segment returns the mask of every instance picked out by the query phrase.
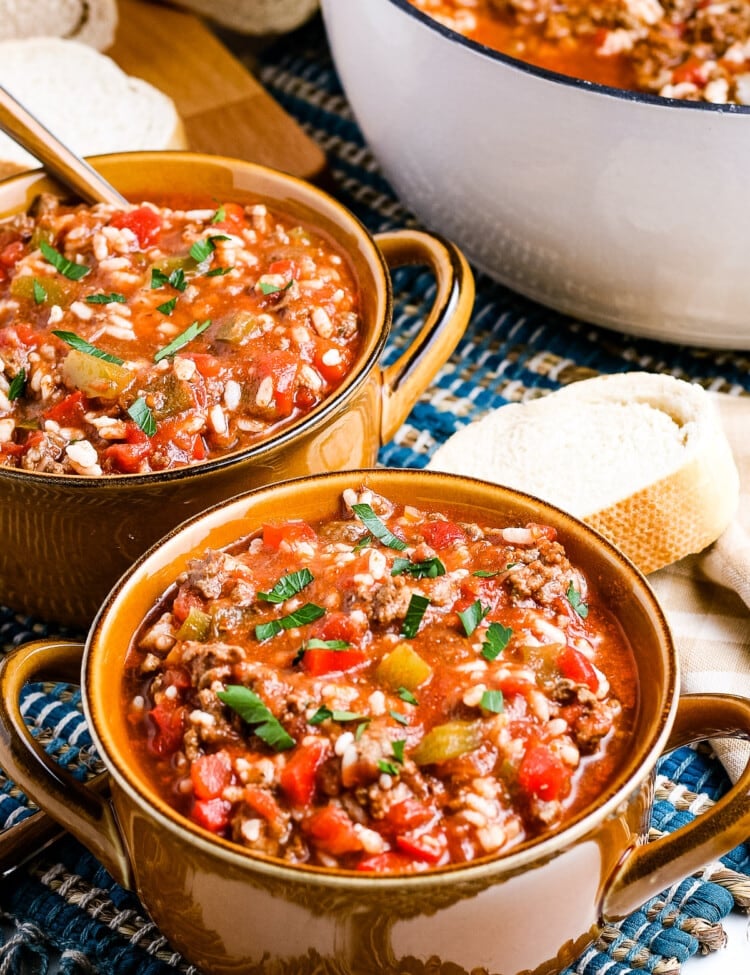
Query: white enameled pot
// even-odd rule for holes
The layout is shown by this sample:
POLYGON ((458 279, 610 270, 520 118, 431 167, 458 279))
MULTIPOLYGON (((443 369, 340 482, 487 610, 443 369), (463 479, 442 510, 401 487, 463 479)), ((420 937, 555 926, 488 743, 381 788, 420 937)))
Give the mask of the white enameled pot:
POLYGON ((402 201, 427 225, 455 239, 476 267, 531 298, 584 320, 667 341, 730 348, 750 348, 750 274, 747 269, 750 230, 750 107, 691 103, 615 90, 535 68, 471 42, 427 17, 404 0, 322 0, 324 18, 337 70, 364 135, 402 201))

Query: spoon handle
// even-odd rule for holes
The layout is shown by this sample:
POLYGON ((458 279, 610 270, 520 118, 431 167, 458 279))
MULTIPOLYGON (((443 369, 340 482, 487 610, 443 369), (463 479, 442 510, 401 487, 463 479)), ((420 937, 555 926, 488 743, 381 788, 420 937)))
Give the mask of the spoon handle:
POLYGON ((111 203, 121 208, 129 202, 88 164, 62 143, 4 88, 0 85, 0 129, 44 164, 45 168, 65 185, 78 193, 85 202, 92 203, 100 202, 111 203))

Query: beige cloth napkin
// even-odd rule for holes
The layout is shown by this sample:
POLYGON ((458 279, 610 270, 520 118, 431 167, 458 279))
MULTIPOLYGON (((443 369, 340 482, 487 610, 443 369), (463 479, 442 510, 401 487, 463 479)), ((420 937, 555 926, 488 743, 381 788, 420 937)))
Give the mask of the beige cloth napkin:
MULTIPOLYGON (((740 475, 740 499, 736 519, 718 540, 700 555, 689 557, 648 577, 669 621, 680 658, 682 671, 682 692, 717 691, 750 696, 750 397, 714 394, 740 475)), ((736 781, 750 757, 750 744, 721 740, 713 744, 730 777, 736 781)))

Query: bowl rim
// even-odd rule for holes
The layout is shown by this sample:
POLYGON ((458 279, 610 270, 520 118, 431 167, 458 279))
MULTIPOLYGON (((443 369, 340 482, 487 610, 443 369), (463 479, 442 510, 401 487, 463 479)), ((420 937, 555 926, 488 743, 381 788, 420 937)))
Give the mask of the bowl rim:
MULTIPOLYGON (((239 165, 243 172, 253 172, 295 186, 314 200, 333 208, 354 232, 372 260, 368 262, 377 273, 373 284, 382 288, 383 317, 376 338, 368 355, 355 363, 355 367, 336 390, 311 411, 272 435, 242 449, 182 467, 143 473, 119 473, 91 476, 32 471, 0 465, 0 479, 7 477, 22 482, 47 485, 76 491, 103 490, 102 485, 141 487, 157 482, 161 484, 204 476, 240 465, 257 462, 262 463, 267 455, 276 453, 298 437, 303 438, 313 429, 325 425, 331 413, 338 411, 368 380, 382 354, 391 331, 394 303, 391 276, 384 256, 369 229, 351 210, 329 193, 306 180, 261 164, 237 158, 185 150, 133 150, 94 155, 85 159, 95 167, 99 162, 118 164, 127 163, 137 158, 147 162, 165 158, 180 163, 224 167, 233 170, 239 165)), ((0 189, 11 183, 27 181, 31 186, 38 180, 46 179, 58 182, 42 166, 9 175, 0 180, 0 189)), ((337 239, 337 246, 346 251, 337 239)))
MULTIPOLYGON (((95 745, 114 783, 146 815, 173 834, 184 834, 204 852, 242 870, 291 881, 364 890, 375 880, 379 886, 432 886, 447 882, 478 881, 502 874, 513 875, 564 852, 588 834, 599 823, 615 815, 643 786, 664 750, 679 702, 679 660, 666 616, 643 574, 614 544, 578 518, 548 502, 516 489, 471 477, 430 470, 391 468, 372 468, 302 476, 256 488, 209 507, 171 530, 152 546, 129 569, 110 592, 89 629, 81 666, 82 707, 95 745), (280 490, 291 493, 301 486, 331 483, 331 490, 338 491, 354 482, 376 481, 375 490, 386 490, 387 483, 413 477, 438 485, 449 500, 451 485, 463 485, 468 491, 498 493, 500 498, 549 510, 557 524, 569 526, 622 571, 652 618, 657 640, 665 652, 665 680, 660 696, 662 703, 660 713, 651 715, 649 742, 636 749, 624 772, 619 770, 610 778, 597 802, 582 809, 568 824, 503 856, 487 855, 471 862, 450 864, 414 874, 374 874, 307 864, 292 864, 248 850, 229 840, 207 833, 163 800, 133 763, 121 759, 122 748, 107 749, 104 739, 114 740, 105 711, 99 719, 99 694, 90 690, 95 683, 95 664, 103 657, 102 643, 111 612, 116 619, 118 601, 128 589, 139 584, 135 576, 144 575, 143 584, 159 567, 162 550, 176 544, 200 524, 210 534, 222 523, 240 517, 240 512, 259 498, 280 490)), ((188 546, 192 550, 207 545, 207 532, 188 546)), ((471 501, 449 502, 460 508, 471 507, 471 501)))
POLYGON ((656 107, 676 109, 682 111, 698 111, 718 113, 725 115, 750 115, 750 106, 733 103, 715 103, 679 99, 618 88, 569 76, 553 70, 536 66, 473 40, 446 26, 416 7, 408 0, 387 0, 390 4, 450 41, 494 61, 498 61, 506 66, 545 80, 583 91, 588 91, 597 96, 609 97, 656 107))

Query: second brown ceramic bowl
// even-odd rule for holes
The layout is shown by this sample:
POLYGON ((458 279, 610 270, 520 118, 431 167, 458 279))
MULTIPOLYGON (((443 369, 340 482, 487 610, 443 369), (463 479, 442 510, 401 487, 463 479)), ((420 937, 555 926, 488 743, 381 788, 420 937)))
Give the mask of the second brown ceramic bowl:
MULTIPOLYGON (((329 236, 348 256, 360 290, 363 337, 360 354, 342 385, 315 410, 269 439, 242 451, 189 467, 142 475, 64 476, 0 467, 0 599, 15 609, 61 623, 87 625, 114 582, 149 546, 171 528, 207 506, 246 490, 294 476, 373 465, 380 446, 391 439, 421 394, 454 349, 468 322, 474 297, 473 277, 462 255, 449 243, 430 234, 408 230, 371 236, 354 215, 327 194, 302 180, 244 161, 192 153, 140 152, 96 157, 91 163, 124 195, 135 202, 178 197, 196 206, 215 206, 217 201, 262 201, 329 236), (438 282, 433 307, 416 337, 387 368, 379 364, 391 328, 392 302, 389 268, 407 264, 427 264, 438 282)), ((25 210, 39 192, 61 192, 60 187, 38 170, 0 182, 0 218, 25 210)))
POLYGON ((551 975, 564 969, 596 935, 604 919, 618 919, 745 839, 750 832, 750 769, 724 798, 693 822, 657 842, 645 844, 655 765, 663 750, 712 735, 750 733, 750 700, 712 694, 680 698, 677 658, 664 617, 646 581, 619 551, 581 522, 543 502, 500 486, 434 472, 378 470, 321 475, 259 489, 197 517, 161 541, 119 582, 99 614, 87 642, 82 671, 79 644, 50 641, 24 646, 0 664, 0 765, 45 810, 77 835, 105 864, 120 883, 135 889, 160 930, 187 958, 211 975, 469 975, 551 975), (266 522, 293 517, 316 521, 336 514, 343 490, 364 485, 399 502, 461 513, 471 520, 492 524, 552 524, 574 564, 579 565, 628 638, 637 664, 639 705, 629 751, 600 794, 561 828, 504 856, 413 874, 375 875, 289 863, 260 856, 205 831, 175 811, 160 796, 133 758, 120 678, 128 648, 139 623, 191 559, 257 531, 266 522), (19 702, 24 682, 46 678, 75 679, 79 673, 90 730, 110 775, 111 801, 89 792, 42 752, 24 724, 19 702))

